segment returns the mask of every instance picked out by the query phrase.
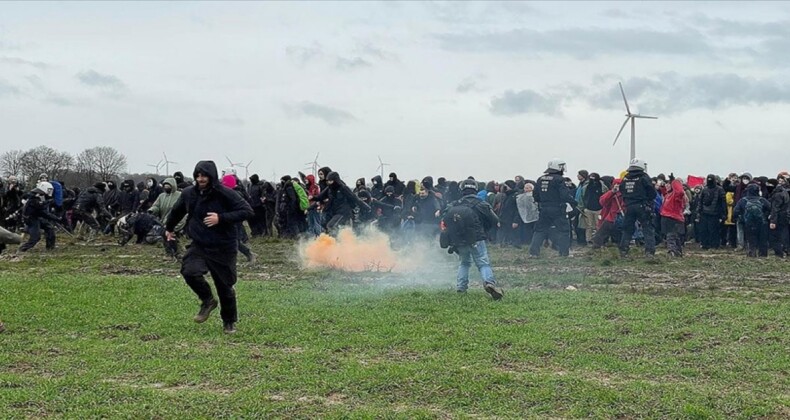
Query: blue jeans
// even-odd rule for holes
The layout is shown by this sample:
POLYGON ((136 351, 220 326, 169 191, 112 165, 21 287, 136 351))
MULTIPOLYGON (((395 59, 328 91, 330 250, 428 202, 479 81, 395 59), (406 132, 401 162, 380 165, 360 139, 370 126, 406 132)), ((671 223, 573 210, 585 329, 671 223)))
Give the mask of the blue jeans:
POLYGON ((481 240, 472 246, 460 246, 456 248, 460 261, 457 278, 457 290, 464 291, 468 289, 469 273, 472 261, 473 261, 479 270, 484 283, 497 284, 493 272, 491 268, 485 240, 481 240))

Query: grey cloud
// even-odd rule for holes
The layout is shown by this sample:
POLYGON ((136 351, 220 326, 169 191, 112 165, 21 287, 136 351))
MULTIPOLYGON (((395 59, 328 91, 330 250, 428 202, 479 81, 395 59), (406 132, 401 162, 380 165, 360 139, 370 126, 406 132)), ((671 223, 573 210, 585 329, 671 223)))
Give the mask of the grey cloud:
POLYGON ((0 97, 9 96, 15 96, 20 94, 21 92, 19 88, 0 78, 0 97))
POLYGON ((220 118, 215 118, 212 120, 220 124, 231 126, 242 126, 246 123, 245 122, 244 120, 240 118, 228 117, 218 117, 220 118))
POLYGON ((330 125, 337 126, 357 121, 357 118, 350 113, 340 109, 328 106, 322 105, 307 101, 303 101, 298 103, 284 106, 287 115, 293 118, 310 117, 320 119, 330 125))
POLYGON ((74 102, 62 96, 56 95, 50 95, 50 96, 46 98, 46 103, 47 102, 60 106, 66 107, 70 106, 74 106, 75 104, 74 102))
POLYGON ((87 70, 77 74, 76 77, 80 82, 88 86, 116 90, 125 89, 125 84, 120 79, 112 75, 101 74, 93 70, 87 70))
POLYGON ((492 98, 489 109, 491 113, 495 115, 510 116, 521 114, 533 113, 549 115, 559 115, 562 99, 558 97, 541 94, 533 90, 524 90, 516 92, 508 89, 502 96, 492 98))
POLYGON ((485 75, 480 74, 468 77, 461 81, 456 88, 456 92, 460 93, 479 92, 486 89, 479 85, 480 81, 485 79, 485 75))
POLYGON ((506 31, 451 33, 434 35, 443 49, 459 52, 499 52, 537 55, 544 54, 563 54, 582 59, 589 59, 605 54, 651 53, 671 55, 704 55, 713 53, 713 47, 707 43, 702 35, 691 29, 664 32, 644 29, 608 29, 598 28, 582 29, 578 28, 546 31, 519 29, 506 31))
POLYGON ((299 46, 290 46, 286 47, 286 55, 295 62, 300 65, 304 65, 316 59, 320 58, 324 55, 323 48, 319 43, 313 43, 313 45, 307 47, 299 46))
POLYGON ((336 61, 336 67, 341 70, 354 70, 366 67, 370 67, 372 64, 360 57, 348 58, 338 57, 336 61))
POLYGON ((435 19, 445 23, 454 24, 466 24, 477 25, 483 23, 490 23, 505 18, 517 19, 527 15, 540 15, 541 12, 529 5, 523 2, 509 1, 491 1, 483 3, 461 2, 427 2, 421 3, 435 19))
POLYGON ((52 66, 46 63, 42 62, 26 60, 21 58, 15 57, 7 57, 3 56, 5 57, 0 57, 0 63, 4 64, 13 65, 25 65, 34 67, 41 70, 46 70, 52 67, 52 66))

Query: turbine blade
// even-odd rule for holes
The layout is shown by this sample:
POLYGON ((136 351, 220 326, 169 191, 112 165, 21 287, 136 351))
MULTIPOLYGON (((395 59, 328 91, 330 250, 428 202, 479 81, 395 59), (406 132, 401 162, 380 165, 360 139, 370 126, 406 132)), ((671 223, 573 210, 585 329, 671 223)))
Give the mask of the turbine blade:
POLYGON ((635 118, 653 119, 658 119, 658 117, 648 116, 638 115, 634 115, 635 118))
POLYGON ((623 83, 618 82, 625 105, 628 115, 631 115, 630 109, 626 98, 622 84, 623 83))
POLYGON ((233 162, 231 161, 227 155, 225 156, 227 160, 231 166, 234 166, 233 162))
POLYGON ((628 122, 630 118, 631 117, 627 117, 621 127, 613 143, 613 147, 617 142, 623 130, 628 122))

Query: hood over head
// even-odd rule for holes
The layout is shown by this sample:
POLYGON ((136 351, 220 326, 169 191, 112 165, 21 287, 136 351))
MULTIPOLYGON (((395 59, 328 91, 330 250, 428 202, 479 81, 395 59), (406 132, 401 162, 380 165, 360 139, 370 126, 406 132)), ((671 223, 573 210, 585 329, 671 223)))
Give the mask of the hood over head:
POLYGON ((326 180, 329 181, 333 181, 336 183, 340 181, 341 181, 341 179, 339 173, 332 171, 334 172, 329 172, 326 177, 326 180))
POLYGON ((747 186, 746 191, 746 196, 749 197, 758 197, 760 194, 760 189, 759 185, 755 184, 751 184, 747 186))
POLYGON ((395 192, 395 191, 394 187, 390 185, 384 188, 384 193, 387 194, 391 193, 394 194, 395 192))
POLYGON ((280 179, 281 182, 287 182, 291 180, 293 178, 289 175, 283 175, 280 179))
POLYGON ((358 187, 362 186, 363 188, 365 185, 365 178, 358 178, 356 181, 355 185, 358 187))
POLYGON ((327 166, 319 169, 318 172, 323 174, 325 178, 328 174, 332 172, 331 168, 327 166))
POLYGON ((94 184, 93 187, 103 193, 104 192, 106 188, 106 184, 103 182, 98 182, 94 184))
POLYGON ((260 182, 260 178, 259 178, 258 174, 252 174, 249 179, 251 183, 251 184, 256 185, 260 182))
POLYGON ((173 177, 168 177, 170 178, 166 178, 163 182, 163 185, 166 184, 170 185, 174 192, 177 188, 177 184, 178 186, 176 179, 173 177))
POLYGON ((434 181, 432 176, 427 176, 422 179, 421 184, 421 185, 430 190, 432 190, 434 186, 434 181))
POLYGON ((178 171, 173 174, 173 178, 175 179, 177 183, 181 183, 185 181, 184 176, 182 172, 180 171, 178 171))
POLYGON ((716 186, 717 180, 717 179, 716 175, 712 174, 708 174, 706 178, 706 186, 710 188, 716 186))
POLYGON ((106 185, 109 190, 115 190, 117 187, 114 181, 110 180, 111 181, 106 181, 106 185))
POLYGON ((209 178, 209 185, 214 186, 219 185, 220 180, 219 180, 217 168, 215 163, 209 159, 205 161, 200 161, 197 163, 193 172, 193 178, 197 180, 198 174, 203 174, 209 178))
POLYGON ((381 176, 377 175, 372 178, 371 179, 372 182, 374 186, 380 187, 383 183, 381 176))
POLYGON ((509 191, 510 190, 515 190, 516 186, 516 184, 514 180, 508 180, 504 182, 504 185, 506 185, 509 191))
POLYGON ((307 185, 310 186, 314 184, 315 184, 315 176, 311 174, 306 176, 307 185))

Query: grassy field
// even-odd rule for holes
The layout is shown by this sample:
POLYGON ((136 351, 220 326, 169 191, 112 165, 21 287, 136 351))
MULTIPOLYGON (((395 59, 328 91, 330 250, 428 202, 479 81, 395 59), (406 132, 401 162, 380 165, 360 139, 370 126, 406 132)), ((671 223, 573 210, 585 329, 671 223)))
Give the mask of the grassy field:
POLYGON ((23 257, 3 256, 0 260, 0 317, 8 328, 0 337, 0 417, 45 417, 208 418, 212 417, 383 418, 790 418, 790 294, 787 262, 772 259, 750 259, 725 251, 704 255, 691 251, 684 260, 618 260, 613 250, 576 254, 575 258, 527 260, 524 251, 492 247, 494 270, 507 295, 495 303, 482 290, 476 272, 468 295, 454 293, 454 261, 445 254, 430 255, 431 263, 408 274, 366 272, 351 274, 330 270, 301 270, 293 242, 257 240, 251 246, 260 256, 255 266, 240 265, 238 335, 223 336, 218 312, 204 325, 192 323, 198 302, 178 274, 178 264, 164 261, 160 247, 64 244, 48 255, 37 250, 23 257))

